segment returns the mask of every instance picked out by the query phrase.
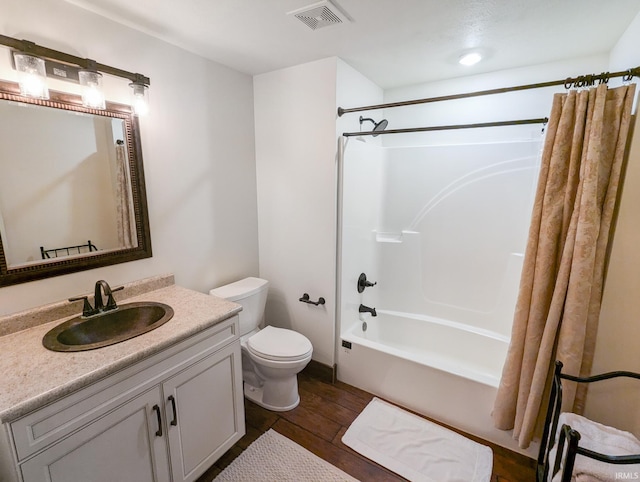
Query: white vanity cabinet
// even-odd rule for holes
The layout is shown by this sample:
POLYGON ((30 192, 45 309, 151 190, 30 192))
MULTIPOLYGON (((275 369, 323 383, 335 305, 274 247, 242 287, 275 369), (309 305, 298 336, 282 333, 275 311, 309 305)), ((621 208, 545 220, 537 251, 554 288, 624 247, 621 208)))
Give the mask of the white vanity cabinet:
POLYGON ((49 448, 20 465, 24 481, 48 481, 55 482, 88 481, 101 482, 126 481, 170 481, 169 466, 165 440, 161 430, 157 425, 161 395, 159 387, 146 392, 49 448))
POLYGON ((239 341, 232 345, 190 367, 163 383, 163 388, 172 478, 174 482, 193 481, 218 459, 245 433, 239 341), (238 402, 238 394, 232 391, 230 387, 238 387, 240 390, 238 402))
POLYGON ((234 316, 125 369, 12 422, 9 433, 15 446, 18 479, 27 482, 109 482, 118 481, 145 482, 194 481, 245 433, 238 317, 234 316))

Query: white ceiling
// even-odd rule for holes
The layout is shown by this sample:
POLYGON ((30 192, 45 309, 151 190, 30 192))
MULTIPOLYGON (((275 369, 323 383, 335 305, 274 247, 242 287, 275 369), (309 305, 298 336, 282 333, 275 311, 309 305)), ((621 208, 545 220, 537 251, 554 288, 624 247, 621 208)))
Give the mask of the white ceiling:
POLYGON ((312 30, 287 12, 313 4, 316 0, 68 0, 72 3, 245 73, 258 74, 331 56, 338 56, 383 88, 405 85, 609 52, 640 9, 639 0, 445 0, 337 0, 333 2, 354 21, 312 30), (461 52, 479 47, 487 59, 473 67, 461 67, 457 62, 461 52))

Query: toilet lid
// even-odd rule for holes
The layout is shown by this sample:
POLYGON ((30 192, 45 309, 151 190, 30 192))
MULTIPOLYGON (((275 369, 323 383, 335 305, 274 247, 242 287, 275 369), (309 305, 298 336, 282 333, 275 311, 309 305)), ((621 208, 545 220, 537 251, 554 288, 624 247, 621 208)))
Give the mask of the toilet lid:
POLYGON ((312 352, 312 346, 310 341, 303 335, 294 331, 270 326, 266 327, 247 339, 247 346, 249 350, 258 356, 266 359, 275 360, 289 360, 303 358, 312 352))

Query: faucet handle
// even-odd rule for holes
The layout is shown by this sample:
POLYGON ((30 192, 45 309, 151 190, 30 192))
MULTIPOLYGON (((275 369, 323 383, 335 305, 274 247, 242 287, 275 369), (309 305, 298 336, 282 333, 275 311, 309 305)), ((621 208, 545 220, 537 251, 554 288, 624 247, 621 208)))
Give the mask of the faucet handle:
POLYGON ((375 286, 378 282, 371 282, 367 280, 367 277, 365 273, 361 273, 358 279, 357 285, 357 289, 358 293, 362 293, 367 287, 371 287, 375 286))
POLYGON ((124 289, 124 286, 119 286, 119 287, 111 289, 110 290, 108 294, 107 304, 106 305, 104 309, 105 311, 114 309, 118 308, 115 300, 113 296, 113 292, 119 291, 124 289))
POLYGON ((83 311, 82 316, 88 317, 96 313, 96 311, 91 305, 89 301, 87 296, 81 296, 77 297, 69 298, 68 301, 71 302, 79 301, 84 300, 83 307, 83 311))

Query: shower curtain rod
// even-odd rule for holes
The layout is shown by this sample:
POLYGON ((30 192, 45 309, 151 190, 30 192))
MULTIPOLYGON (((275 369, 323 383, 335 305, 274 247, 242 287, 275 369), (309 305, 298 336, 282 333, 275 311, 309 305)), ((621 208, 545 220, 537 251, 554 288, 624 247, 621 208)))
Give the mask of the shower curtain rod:
POLYGON ((573 78, 570 77, 563 80, 559 80, 502 88, 436 97, 365 106, 350 108, 346 108, 338 107, 338 116, 348 113, 355 112, 413 105, 459 99, 517 91, 540 88, 562 85, 568 89, 572 87, 583 87, 595 85, 596 82, 600 83, 607 83, 610 78, 623 77, 625 81, 629 81, 634 77, 640 77, 640 66, 628 70, 610 73, 605 71, 600 74, 592 74, 584 75, 573 78))
POLYGON ((356 136, 377 135, 418 132, 437 131, 445 130, 464 129, 488 127, 510 126, 515 125, 538 124, 545 124, 548 122, 548 118, 539 118, 519 120, 505 121, 471 124, 450 125, 408 128, 398 129, 392 129, 381 131, 351 132, 346 132, 341 135, 347 137, 356 136))

